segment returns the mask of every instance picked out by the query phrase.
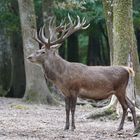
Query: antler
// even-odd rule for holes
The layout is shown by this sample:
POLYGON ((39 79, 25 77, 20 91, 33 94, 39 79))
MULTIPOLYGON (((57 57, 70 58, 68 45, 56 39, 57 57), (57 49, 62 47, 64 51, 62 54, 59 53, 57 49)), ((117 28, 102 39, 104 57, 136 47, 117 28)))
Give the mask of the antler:
POLYGON ((38 37, 37 32, 36 30, 33 36, 33 39, 39 43, 39 44, 44 45, 44 44, 38 37))
POLYGON ((86 21, 84 17, 81 21, 79 16, 77 16, 77 22, 73 22, 69 14, 68 15, 69 22, 68 24, 63 24, 65 23, 61 22, 60 25, 55 27, 54 24, 54 18, 51 18, 50 22, 49 23, 49 33, 48 37, 49 38, 45 37, 45 25, 40 29, 39 34, 39 38, 35 39, 39 42, 39 41, 44 43, 47 48, 49 48, 53 46, 53 47, 57 44, 62 44, 64 40, 70 36, 72 34, 77 31, 81 29, 85 29, 89 27, 90 24, 86 25, 86 21), (55 36, 58 37, 58 38, 53 37, 55 36))

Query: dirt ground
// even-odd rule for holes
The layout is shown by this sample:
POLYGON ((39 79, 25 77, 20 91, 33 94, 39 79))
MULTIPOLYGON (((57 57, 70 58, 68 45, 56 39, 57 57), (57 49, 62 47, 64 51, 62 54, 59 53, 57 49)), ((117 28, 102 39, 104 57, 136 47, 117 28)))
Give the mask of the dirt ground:
POLYGON ((78 106, 77 105, 75 118, 76 122, 76 128, 75 132, 70 130, 66 131, 63 130, 65 122, 65 111, 64 106, 52 106, 32 104, 28 104, 24 102, 20 99, 14 99, 0 98, 0 140, 125 140, 138 140, 139 138, 132 137, 133 129, 134 131, 133 123, 125 120, 125 124, 124 129, 122 132, 118 133, 116 131, 119 124, 120 120, 116 119, 116 120, 109 119, 107 116, 105 119, 100 118, 94 119, 96 120, 90 119, 86 119, 86 116, 93 112, 94 113, 98 110, 87 106, 78 106))

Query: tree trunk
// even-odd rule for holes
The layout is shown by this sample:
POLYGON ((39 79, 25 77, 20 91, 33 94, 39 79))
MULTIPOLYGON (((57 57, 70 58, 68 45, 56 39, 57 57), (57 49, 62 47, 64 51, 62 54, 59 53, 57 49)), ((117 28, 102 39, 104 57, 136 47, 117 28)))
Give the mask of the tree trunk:
MULTIPOLYGON (((21 35, 19 35, 19 33, 22 34, 18 31, 13 31, 11 32, 10 33, 10 41, 11 53, 12 65, 11 76, 12 74, 11 79, 11 83, 10 88, 6 96, 7 97, 13 97, 20 98, 24 96, 25 90, 25 72, 24 65, 23 48, 21 35)), ((12 14, 16 16, 19 16, 18 3, 18 2, 14 0, 10 2, 10 4, 9 9, 12 14)), ((17 29, 19 28, 18 26, 17 29)))
POLYGON ((50 17, 54 16, 52 8, 53 8, 53 0, 42 0, 42 8, 43 18, 43 22, 46 23, 47 19, 50 17))
POLYGON ((77 34, 73 34, 68 38, 67 43, 67 60, 70 62, 79 62, 79 51, 78 38, 77 34))
POLYGON ((136 34, 137 46, 138 50, 139 60, 140 62, 140 29, 136 29, 136 34))
MULTIPOLYGON (((113 61, 113 65, 122 65, 127 66, 129 54, 130 53, 130 49, 133 43, 133 36, 132 27, 133 29, 132 22, 132 11, 129 9, 132 9, 131 0, 114 0, 113 3, 113 45, 114 49, 113 61)), ((121 111, 116 111, 119 112, 121 111)), ((134 94, 133 92, 132 94, 134 94)), ((114 102, 116 102, 115 100, 114 102)), ((115 107, 115 104, 114 105, 115 107)))
MULTIPOLYGON (((114 48, 113 43, 113 5, 112 7, 113 3, 113 0, 109 1, 107 0, 103 0, 102 2, 103 4, 104 12, 106 20, 106 24, 108 36, 109 45, 110 49, 110 64, 113 65, 113 58, 114 54, 112 53, 114 53, 113 46, 114 48)), ((115 105, 116 107, 118 100, 117 102, 117 98, 113 95, 111 99, 111 101, 109 105, 105 107, 105 109, 110 108, 112 108, 114 111, 115 105)))
POLYGON ((10 44, 10 40, 8 36, 6 34, 6 30, 1 27, 0 34, 0 96, 5 96, 10 87, 11 73, 11 55, 10 44))
MULTIPOLYGON (((54 19, 53 9, 52 11, 53 7, 53 0, 43 0, 42 3, 42 8, 43 18, 43 22, 45 25, 45 33, 48 38, 49 34, 49 23, 48 25, 49 20, 53 17, 54 19)), ((56 37, 58 36, 54 36, 54 39, 58 38, 56 37)))
POLYGON ((132 47, 133 43, 133 32, 132 17, 132 13, 131 8, 132 10, 132 5, 131 0, 114 0, 113 3, 113 38, 114 54, 113 65, 127 65, 128 56, 130 52, 130 48, 132 47))
MULTIPOLYGON (((113 56, 113 65, 127 65, 133 62, 134 69, 136 72, 137 75, 138 73, 135 67, 138 66, 137 55, 136 46, 136 42, 134 34, 133 24, 132 15, 132 0, 114 0, 113 3, 113 48, 114 46, 113 51, 114 51, 113 56), (135 60, 137 61, 135 64, 134 61, 135 60), (130 52, 132 51, 133 53, 130 52), (134 56, 135 58, 132 57, 134 56), (132 62, 127 62, 130 61, 132 62), (135 53, 134 51, 135 49, 135 53)), ((132 99, 130 100, 135 100, 134 89, 134 84, 133 79, 130 79, 131 83, 128 84, 127 91, 128 92, 127 95, 132 99)), ((111 100, 111 103, 105 108, 112 108, 116 107, 117 101, 117 99, 113 96, 111 100)), ((136 82, 136 79, 140 76, 136 76, 135 79, 136 82)), ((118 110, 117 112, 119 112, 118 110)))
POLYGON ((108 1, 109 0, 103 0, 102 3, 103 1, 104 15, 105 13, 106 22, 108 37, 110 49, 110 62, 112 66, 113 62, 113 11, 112 0, 108 1))
MULTIPOLYGON (((133 38, 134 38, 134 44, 133 45, 132 52, 133 66, 135 71, 135 75, 134 79, 135 83, 135 87, 136 101, 135 102, 137 107, 140 108, 140 66, 138 52, 136 39, 135 34, 133 38)), ((134 30, 133 31, 134 33, 134 30)))
POLYGON ((34 6, 33 0, 18 0, 19 6, 20 18, 21 22, 22 34, 24 50, 24 61, 25 65, 26 81, 26 87, 25 96, 24 96, 26 100, 33 101, 41 103, 47 103, 51 104, 54 103, 54 100, 51 95, 46 85, 45 79, 40 67, 36 66, 36 65, 31 63, 27 61, 26 57, 39 48, 38 45, 32 38, 33 34, 33 30, 36 30, 36 19, 35 15, 34 6))
POLYGON ((16 32, 13 32, 11 35, 11 46, 12 56, 11 54, 12 62, 12 69, 11 73, 12 71, 11 84, 10 89, 7 94, 7 97, 9 97, 22 98, 24 96, 25 90, 25 74, 24 63, 23 48, 21 36, 16 32))

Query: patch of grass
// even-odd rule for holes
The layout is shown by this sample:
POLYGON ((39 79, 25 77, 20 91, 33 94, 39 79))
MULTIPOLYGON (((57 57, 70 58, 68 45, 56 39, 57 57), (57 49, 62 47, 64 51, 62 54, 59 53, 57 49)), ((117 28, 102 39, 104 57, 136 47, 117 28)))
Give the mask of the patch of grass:
POLYGON ((111 113, 111 118, 112 120, 116 120, 118 117, 117 113, 115 111, 112 115, 111 113))
POLYGON ((26 110, 30 109, 26 106, 22 105, 18 104, 20 105, 11 105, 11 108, 22 110, 26 110))
POLYGON ((105 115, 110 115, 114 113, 116 111, 114 109, 110 108, 104 111, 105 115))

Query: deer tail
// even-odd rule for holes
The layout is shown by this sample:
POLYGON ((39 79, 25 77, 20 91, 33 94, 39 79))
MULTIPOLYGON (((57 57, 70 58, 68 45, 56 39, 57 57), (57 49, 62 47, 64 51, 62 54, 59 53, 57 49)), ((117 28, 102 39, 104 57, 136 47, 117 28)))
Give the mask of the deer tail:
POLYGON ((134 77, 135 76, 135 72, 134 72, 133 68, 125 66, 122 67, 124 68, 128 71, 129 75, 133 76, 134 77))

